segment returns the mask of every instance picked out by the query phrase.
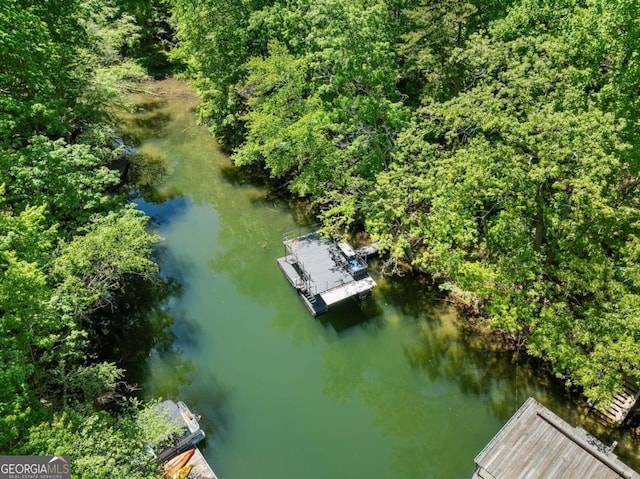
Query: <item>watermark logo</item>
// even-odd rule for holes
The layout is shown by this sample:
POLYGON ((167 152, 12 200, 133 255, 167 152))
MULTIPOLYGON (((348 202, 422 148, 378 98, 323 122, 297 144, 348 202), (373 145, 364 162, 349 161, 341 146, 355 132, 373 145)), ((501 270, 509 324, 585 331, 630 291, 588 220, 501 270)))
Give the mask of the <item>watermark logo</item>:
POLYGON ((70 456, 0 456, 0 479, 70 479, 70 456))

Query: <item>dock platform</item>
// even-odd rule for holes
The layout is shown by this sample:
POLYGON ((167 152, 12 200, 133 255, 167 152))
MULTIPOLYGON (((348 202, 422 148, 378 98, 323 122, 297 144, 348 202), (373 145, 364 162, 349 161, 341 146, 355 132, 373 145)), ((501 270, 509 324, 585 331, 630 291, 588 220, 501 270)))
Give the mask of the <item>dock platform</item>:
POLYGON ((193 455, 187 464, 194 465, 188 477, 191 479, 217 479, 217 477, 212 469, 204 457, 199 449, 196 447, 193 455))
POLYGON ((316 316, 328 311, 329 306, 348 298, 364 298, 370 295, 373 288, 376 284, 369 274, 367 261, 360 255, 347 243, 339 243, 331 239, 323 238, 318 233, 312 233, 283 241, 286 255, 277 260, 279 267, 292 286, 296 289, 312 315, 316 316))
POLYGON ((583 479, 640 479, 640 475, 624 463, 612 452, 617 443, 607 446, 581 428, 572 426, 530 397, 479 454, 475 460, 475 471, 471 479, 519 479, 542 478, 583 479))

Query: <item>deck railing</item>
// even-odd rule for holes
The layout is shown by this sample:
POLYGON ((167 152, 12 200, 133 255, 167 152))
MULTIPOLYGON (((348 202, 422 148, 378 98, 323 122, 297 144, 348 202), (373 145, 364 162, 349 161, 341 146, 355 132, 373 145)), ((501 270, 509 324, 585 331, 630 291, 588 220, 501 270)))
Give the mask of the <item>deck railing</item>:
POLYGON ((288 254, 286 256, 288 263, 295 264, 300 276, 302 282, 301 286, 296 283, 296 287, 300 289, 304 288, 312 294, 315 295, 317 294, 317 287, 311 278, 311 276, 307 270, 305 269, 296 252, 287 247, 286 248, 288 254), (293 262, 287 258, 293 257, 293 262))

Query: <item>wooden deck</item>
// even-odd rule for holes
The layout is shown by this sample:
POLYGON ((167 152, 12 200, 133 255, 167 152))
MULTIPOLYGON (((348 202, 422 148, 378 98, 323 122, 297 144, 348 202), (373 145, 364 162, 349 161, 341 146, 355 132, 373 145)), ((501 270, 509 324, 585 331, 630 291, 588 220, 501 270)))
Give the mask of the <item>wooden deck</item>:
MULTIPOLYGON (((279 267, 292 286, 297 290, 310 312, 315 316, 328 311, 328 307, 345 299, 354 297, 363 298, 369 295, 376 284, 368 273, 366 260, 362 257, 347 243, 339 243, 333 240, 320 237, 316 232, 284 241, 285 255, 277 260, 279 267)), ((375 248, 368 248, 368 252, 375 251, 375 248)))
POLYGON ((532 478, 595 479, 640 479, 640 475, 620 461, 612 451, 614 447, 608 447, 582 429, 573 427, 530 397, 475 459, 476 469, 471 479, 519 479, 532 478))
POLYGON ((196 447, 193 455, 187 464, 192 464, 193 468, 189 475, 189 479, 217 479, 217 477, 212 469, 198 448, 196 447))

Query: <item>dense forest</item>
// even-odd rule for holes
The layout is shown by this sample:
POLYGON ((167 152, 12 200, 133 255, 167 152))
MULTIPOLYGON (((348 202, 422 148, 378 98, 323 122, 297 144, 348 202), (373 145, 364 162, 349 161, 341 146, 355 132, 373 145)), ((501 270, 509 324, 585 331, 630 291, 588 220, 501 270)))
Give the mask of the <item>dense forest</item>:
POLYGON ((160 240, 146 229, 147 217, 126 203, 119 172, 110 166, 122 156, 114 114, 131 90, 165 60, 164 51, 184 66, 202 100, 199 115, 240 166, 271 177, 275 184, 310 200, 327 234, 340 237, 365 230, 383 250, 385 272, 426 274, 485 325, 500 331, 511 345, 545 361, 557 376, 598 405, 605 406, 627 377, 640 383, 640 219, 638 134, 640 106, 640 3, 633 0, 63 0, 0 0, 0 454, 60 454, 75 451, 73 467, 77 477, 158 477, 158 467, 143 451, 148 444, 159 444, 173 433, 152 412, 152 405, 131 399, 124 369, 105 358, 102 343, 121 316, 100 314, 118 308, 119 298, 136 283, 160 281, 153 246, 160 240))
POLYGON ((116 477, 158 477, 158 466, 144 450, 148 445, 159 445, 176 431, 162 421, 150 405, 131 398, 122 368, 102 355, 102 344, 111 329, 125 327, 114 314, 111 321, 98 320, 98 312, 118 307, 118 299, 131 281, 158 281, 152 248, 159 239, 146 229, 147 217, 126 204, 118 170, 109 167, 123 153, 117 145, 113 108, 120 105, 128 88, 147 76, 143 64, 133 59, 137 41, 160 32, 149 19, 158 6, 136 2, 127 3, 107 0, 0 0, 0 327, 0 454, 73 454, 73 477, 93 478, 116 477))
POLYGON ((237 165, 264 171, 278 184, 312 201, 327 234, 342 236, 364 229, 388 255, 385 270, 402 274, 407 269, 432 276, 440 286, 516 346, 547 362, 555 374, 602 408, 620 388, 624 377, 640 382, 640 235, 638 129, 640 106, 640 3, 628 0, 364 0, 282 1, 174 0, 174 17, 179 46, 172 54, 187 63, 202 101, 200 116, 231 153, 237 165))

